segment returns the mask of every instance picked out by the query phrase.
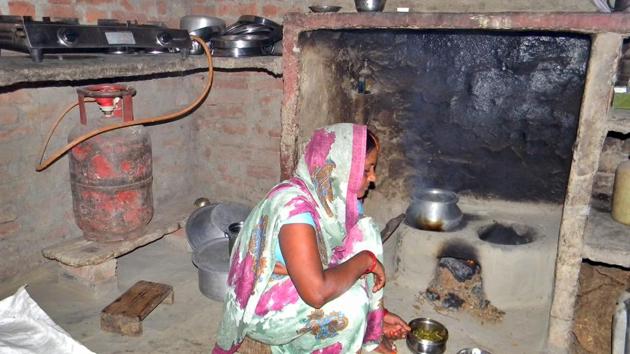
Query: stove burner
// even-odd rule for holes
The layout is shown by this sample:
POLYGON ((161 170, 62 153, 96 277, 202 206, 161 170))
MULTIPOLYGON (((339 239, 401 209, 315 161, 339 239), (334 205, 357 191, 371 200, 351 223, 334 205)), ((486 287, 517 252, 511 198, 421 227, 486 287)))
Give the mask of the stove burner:
POLYGON ((478 232, 480 239, 494 244, 511 245, 520 245, 530 243, 534 241, 536 233, 534 229, 525 225, 513 224, 508 226, 496 222, 492 224, 481 228, 478 232))
POLYGON ((185 58, 193 45, 187 30, 167 28, 162 22, 151 22, 144 24, 129 21, 123 22, 113 19, 99 19, 96 25, 81 25, 76 18, 55 18, 45 17, 40 21, 35 21, 29 16, 0 16, 0 49, 8 49, 28 53, 35 62, 42 62, 45 53, 79 53, 92 52, 125 54, 129 52, 144 51, 151 53, 161 53, 180 52, 185 58))

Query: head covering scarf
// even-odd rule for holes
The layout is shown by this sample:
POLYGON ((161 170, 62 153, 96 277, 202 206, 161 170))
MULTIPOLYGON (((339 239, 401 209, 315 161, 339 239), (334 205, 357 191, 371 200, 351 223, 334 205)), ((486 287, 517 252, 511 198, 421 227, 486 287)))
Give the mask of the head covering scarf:
MULTIPOLYGON (((267 315, 271 311, 281 311, 284 304, 298 301, 299 297, 291 282, 285 282, 292 286, 282 291, 270 291, 270 284, 273 284, 274 251, 278 244, 278 235, 284 221, 295 215, 309 212, 313 216, 320 258, 325 269, 333 267, 365 249, 372 251, 382 262, 382 246, 378 229, 370 218, 360 218, 358 211, 358 193, 361 187, 366 155, 367 126, 345 123, 340 123, 316 130, 307 144, 292 178, 275 186, 253 210, 246 220, 232 252, 228 277, 228 289, 224 304, 224 314, 213 353, 235 353, 259 316, 267 315)), ((379 343, 382 332, 382 290, 372 294, 373 274, 358 280, 369 294, 369 309, 365 319, 367 323, 363 337, 363 348, 371 350, 379 343)))

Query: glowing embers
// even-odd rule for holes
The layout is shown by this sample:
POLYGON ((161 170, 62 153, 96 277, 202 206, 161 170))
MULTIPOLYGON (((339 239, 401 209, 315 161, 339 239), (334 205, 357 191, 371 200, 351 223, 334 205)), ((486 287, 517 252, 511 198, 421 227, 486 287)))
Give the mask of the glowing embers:
POLYGON ((484 292, 481 272, 482 268, 478 261, 475 249, 462 241, 446 244, 439 256, 435 276, 424 293, 424 298, 430 301, 438 312, 447 311, 466 311, 484 320, 495 322, 502 319, 504 312, 491 305, 484 292))

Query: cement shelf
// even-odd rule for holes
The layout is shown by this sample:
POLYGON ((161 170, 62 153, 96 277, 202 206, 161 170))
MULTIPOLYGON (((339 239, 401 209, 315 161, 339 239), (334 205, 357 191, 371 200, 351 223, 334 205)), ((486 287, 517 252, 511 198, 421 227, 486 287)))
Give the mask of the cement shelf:
POLYGON ((152 220, 146 227, 142 235, 133 239, 115 242, 101 243, 87 240, 79 234, 71 235, 64 241, 46 248, 42 250, 42 255, 46 258, 57 261, 68 266, 77 267, 96 265, 103 263, 109 260, 129 253, 140 247, 144 246, 178 230, 184 227, 188 216, 194 209, 188 202, 185 206, 182 202, 171 202, 168 204, 156 208, 152 220))
POLYGON ((624 134, 630 133, 630 110, 622 109, 613 109, 608 124, 608 130, 618 132, 624 134))
MULTIPOLYGON (((158 74, 183 72, 200 69, 207 68, 207 62, 205 56, 198 55, 190 56, 184 60, 180 54, 134 55, 75 54, 62 56, 46 56, 41 63, 35 63, 26 55, 9 55, 0 57, 0 87, 25 83, 71 81, 126 77, 133 77, 158 74)), ((261 56, 240 58, 213 57, 213 65, 215 69, 264 71, 275 76, 282 76, 282 56, 261 56)))
POLYGON ((619 223, 613 220, 609 211, 599 208, 591 208, 586 227, 584 237, 584 245, 582 253, 583 257, 592 261, 598 262, 630 268, 630 226, 619 223))

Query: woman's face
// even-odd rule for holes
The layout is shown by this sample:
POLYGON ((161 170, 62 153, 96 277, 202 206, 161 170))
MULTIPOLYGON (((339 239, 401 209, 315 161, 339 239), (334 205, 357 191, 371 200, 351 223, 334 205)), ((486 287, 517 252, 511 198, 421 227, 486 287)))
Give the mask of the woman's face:
POLYGON ((363 176, 361 187, 358 194, 358 198, 364 198, 366 195, 370 185, 370 183, 375 183, 377 178, 375 170, 377 165, 378 155, 378 149, 374 148, 367 154, 364 167, 363 176))

